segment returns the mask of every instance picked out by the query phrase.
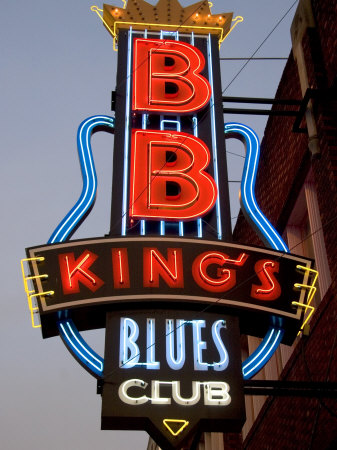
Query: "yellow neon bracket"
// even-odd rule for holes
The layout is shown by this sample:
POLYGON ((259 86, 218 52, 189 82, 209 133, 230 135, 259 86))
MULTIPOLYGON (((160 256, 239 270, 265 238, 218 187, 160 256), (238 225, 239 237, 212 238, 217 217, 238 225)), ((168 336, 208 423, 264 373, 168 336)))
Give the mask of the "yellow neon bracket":
POLYGON ((304 289, 308 291, 306 302, 300 303, 293 300, 292 305, 305 309, 305 313, 308 312, 298 333, 299 336, 301 332, 304 333, 304 330, 315 310, 315 307, 311 306, 312 300, 317 290, 316 284, 318 277, 318 271, 302 265, 297 265, 296 268, 305 272, 312 280, 312 284, 307 284, 295 283, 294 286, 297 289, 304 289))
POLYGON ((30 295, 28 299, 29 307, 31 313, 31 317, 32 323, 33 328, 40 328, 41 326, 41 324, 35 324, 34 316, 35 316, 38 311, 38 306, 34 306, 33 304, 33 300, 32 299, 37 297, 44 296, 50 296, 54 294, 54 291, 46 291, 39 293, 30 295))
POLYGON ((243 20, 244 20, 242 16, 237 16, 232 20, 232 24, 231 27, 228 32, 228 33, 224 35, 224 36, 219 39, 219 47, 220 47, 222 43, 229 35, 239 23, 243 22, 243 20))
MULTIPOLYGON (((95 5, 94 5, 90 7, 91 11, 95 12, 101 20, 108 30, 113 37, 114 48, 115 50, 115 42, 117 38, 117 35, 112 31, 110 27, 104 19, 101 13, 104 11, 95 5)), ((124 4, 124 9, 125 7, 125 2, 124 4)))
MULTIPOLYGON (((119 26, 123 26, 129 25, 137 30, 137 27, 145 27, 146 25, 150 28, 153 26, 162 28, 167 30, 172 29, 172 33, 178 29, 176 25, 165 24, 149 23, 146 24, 141 22, 137 22, 117 21, 114 22, 114 29, 112 30, 106 22, 101 18, 103 22, 109 30, 114 39, 113 40, 113 48, 116 52, 118 50, 117 45, 117 37, 119 26)), ((229 31, 226 36, 223 36, 222 30, 219 39, 219 46, 221 44, 229 33, 234 27, 232 27, 229 31)), ((197 32, 200 28, 200 26, 188 26, 189 30, 197 32)), ((211 31, 219 31, 219 29, 212 27, 203 27, 203 29, 211 31)))
POLYGON ((31 316, 32 328, 40 328, 41 324, 35 322, 35 318, 38 314, 38 307, 33 303, 33 299, 39 296, 52 295, 54 294, 54 291, 48 291, 40 293, 35 293, 35 290, 30 289, 28 285, 28 280, 44 279, 48 278, 48 274, 44 274, 35 276, 25 276, 25 268, 24 263, 27 262, 34 262, 32 261, 40 262, 44 260, 44 257, 37 257, 33 258, 27 258, 21 259, 21 267, 24 287, 27 297, 29 309, 31 316))
POLYGON ((163 423, 165 426, 173 436, 177 436, 179 434, 189 425, 189 421, 177 419, 165 419, 164 418, 163 423), (178 424, 179 428, 175 431, 172 429, 171 424, 178 424))

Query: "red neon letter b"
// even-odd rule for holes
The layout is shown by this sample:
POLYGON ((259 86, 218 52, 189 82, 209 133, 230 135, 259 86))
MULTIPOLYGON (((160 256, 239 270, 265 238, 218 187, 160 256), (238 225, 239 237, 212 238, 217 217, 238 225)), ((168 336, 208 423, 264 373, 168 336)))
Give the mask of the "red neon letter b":
POLYGON ((199 110, 207 104, 211 95, 211 89, 207 79, 200 74, 204 67, 205 63, 202 53, 196 48, 183 42, 159 40, 155 39, 136 39, 134 43, 133 82, 133 110, 140 111, 175 113, 191 113, 199 110))
POLYGON ((132 130, 132 142, 130 186, 130 204, 129 213, 131 218, 141 219, 190 220, 203 216, 214 206, 217 195, 217 189, 214 179, 204 171, 209 164, 210 156, 209 151, 205 144, 199 139, 186 133, 178 132, 173 133, 162 131, 132 130))

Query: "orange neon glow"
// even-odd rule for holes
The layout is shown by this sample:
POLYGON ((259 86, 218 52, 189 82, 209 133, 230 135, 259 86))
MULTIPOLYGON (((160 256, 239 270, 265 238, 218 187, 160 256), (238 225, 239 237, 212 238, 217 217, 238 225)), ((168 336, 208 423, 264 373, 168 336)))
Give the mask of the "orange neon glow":
POLYGON ((186 43, 179 41, 152 39, 135 39, 134 43, 133 78, 133 94, 132 109, 136 111, 158 112, 188 114, 200 110, 209 102, 211 95, 211 88, 207 79, 200 74, 205 65, 204 57, 198 49, 186 43), (167 91, 168 84, 175 87, 176 91, 172 94, 167 91), (167 57, 175 63, 168 67, 165 62, 167 57))
POLYGON ((129 212, 130 218, 142 219, 191 220, 204 215, 214 206, 217 195, 217 190, 215 182, 211 176, 205 172, 210 160, 210 153, 203 141, 189 134, 180 132, 170 133, 166 131, 132 130, 130 186, 130 207, 129 212), (172 182, 179 186, 179 195, 168 196, 166 190, 168 182, 172 182), (175 155, 175 161, 168 162, 166 157, 168 152, 175 155))
POLYGON ((114 286, 115 289, 128 288, 130 287, 130 282, 129 269, 127 248, 113 248, 112 251, 113 276, 114 286))
POLYGON ((73 252, 59 255, 58 257, 63 291, 65 295, 80 292, 80 288, 79 284, 80 282, 93 292, 97 291, 105 282, 88 269, 95 262, 98 257, 97 255, 89 251, 84 251, 80 257, 75 260, 74 254, 73 252))
POLYGON ((262 285, 253 284, 251 290, 251 297, 261 300, 265 300, 269 301, 276 300, 281 294, 281 286, 273 274, 279 272, 279 263, 276 261, 265 260, 261 260, 256 262, 254 269, 262 285))
POLYGON ((169 287, 182 288, 184 287, 182 252, 182 248, 167 248, 167 259, 161 254, 157 248, 143 248, 143 281, 144 287, 159 287, 160 280, 159 279, 160 275, 169 287))
POLYGON ((210 292, 224 292, 229 290, 235 286, 236 282, 236 271, 233 269, 224 268, 223 265, 226 264, 238 266, 243 266, 248 258, 247 254, 243 253, 236 259, 232 259, 227 255, 221 252, 214 252, 205 252, 199 255, 194 261, 192 267, 192 275, 197 284, 202 288, 210 292))

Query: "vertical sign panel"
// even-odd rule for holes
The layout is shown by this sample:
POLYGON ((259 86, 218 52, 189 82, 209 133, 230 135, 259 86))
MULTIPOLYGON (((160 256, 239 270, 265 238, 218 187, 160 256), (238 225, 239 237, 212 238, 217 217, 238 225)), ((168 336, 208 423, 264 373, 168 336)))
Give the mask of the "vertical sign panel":
POLYGON ((176 311, 167 310, 161 311, 149 310, 145 311, 126 311, 122 313, 107 313, 107 324, 102 412, 102 429, 144 429, 164 448, 178 448, 198 431, 240 431, 244 421, 244 408, 238 320, 234 317, 206 312, 176 311))

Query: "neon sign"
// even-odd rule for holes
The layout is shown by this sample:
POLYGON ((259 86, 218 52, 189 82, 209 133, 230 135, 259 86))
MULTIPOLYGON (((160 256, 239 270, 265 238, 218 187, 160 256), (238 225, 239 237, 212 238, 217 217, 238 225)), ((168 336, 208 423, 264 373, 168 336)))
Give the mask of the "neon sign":
POLYGON ((33 327, 39 314, 44 338, 59 334, 70 351, 83 367, 100 380, 103 395, 102 428, 124 429, 126 421, 134 429, 146 429, 162 447, 173 449, 182 447, 198 430, 240 431, 244 419, 242 378, 250 378, 261 369, 274 353, 281 341, 290 344, 312 314, 311 300, 316 288, 317 273, 312 269, 312 261, 291 255, 284 241, 262 212, 255 198, 255 184, 259 158, 259 142, 255 132, 245 125, 234 123, 223 125, 222 105, 216 100, 222 96, 218 57, 218 46, 239 21, 235 20, 230 30, 231 14, 212 15, 207 1, 181 9, 184 25, 172 23, 161 27, 157 9, 166 10, 171 0, 160 0, 155 7, 142 0, 126 4, 123 10, 105 4, 103 15, 94 7, 120 47, 116 95, 116 117, 96 116, 83 120, 78 131, 78 150, 83 178, 82 193, 74 206, 55 229, 46 245, 28 249, 21 266, 33 327), (93 207, 97 189, 97 180, 90 140, 92 133, 102 129, 115 133, 110 232, 105 238, 67 242, 93 207), (241 204, 243 212, 259 236, 271 250, 232 244, 225 148, 225 137, 241 139, 247 150, 241 186, 241 204), (106 344, 104 358, 96 353, 84 340, 79 330, 104 327, 106 323, 106 344), (257 349, 241 364, 239 341, 240 332, 264 338, 257 349), (149 17, 130 22, 129 16, 139 16, 141 8, 135 3, 145 7, 149 17), (25 275, 25 264, 29 265, 31 274, 25 275), (308 315, 303 322, 303 310, 308 315))
MULTIPOLYGON (((49 325, 55 314, 67 309, 81 328, 86 327, 87 319, 83 313, 95 314, 96 325, 104 326, 106 312, 112 306, 131 303, 145 305, 170 303, 173 308, 182 301, 197 305, 225 306, 243 317, 254 312, 258 315, 257 322, 263 330, 270 325, 270 314, 281 318, 286 329, 285 340, 290 341, 294 338, 302 319, 301 311, 293 308, 292 302, 306 303, 306 292, 295 288, 306 281, 306 272, 297 268, 300 264, 310 270, 312 261, 304 258, 264 249, 212 241, 163 237, 132 237, 113 239, 106 238, 30 248, 28 253, 31 258, 36 290, 42 296, 38 298, 43 334, 50 337, 56 330, 49 325), (46 291, 54 294, 46 296, 42 295, 46 291)), ((243 333, 262 336, 257 329, 255 320, 244 321, 241 327, 243 333)))
POLYGON ((135 423, 143 417, 148 417, 143 426, 156 440, 164 448, 174 447, 186 437, 186 431, 201 427, 199 431, 208 429, 215 420, 222 420, 226 431, 226 418, 231 418, 228 430, 241 429, 244 409, 241 382, 239 330, 237 318, 208 312, 177 311, 167 310, 150 312, 139 310, 126 313, 107 313, 107 330, 105 352, 106 374, 102 398, 102 428, 107 429, 124 424, 127 417, 127 423, 135 423), (186 423, 185 429, 179 429, 186 423))

